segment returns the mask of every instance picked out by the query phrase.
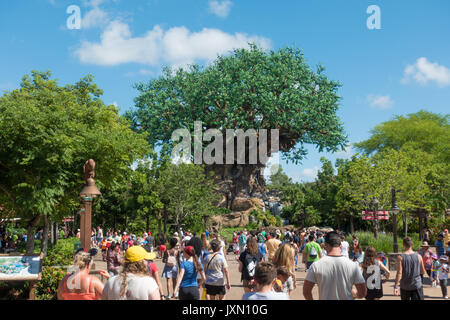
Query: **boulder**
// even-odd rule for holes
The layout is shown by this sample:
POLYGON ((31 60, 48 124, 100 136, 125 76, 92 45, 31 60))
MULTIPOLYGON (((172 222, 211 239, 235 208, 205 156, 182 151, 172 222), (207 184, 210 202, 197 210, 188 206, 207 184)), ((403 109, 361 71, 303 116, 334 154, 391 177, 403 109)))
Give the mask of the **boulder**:
POLYGON ((249 215, 245 212, 233 212, 229 214, 222 215, 223 222, 223 226, 226 227, 242 227, 246 226, 249 222, 249 215))
POLYGON ((255 206, 252 200, 248 198, 235 198, 232 204, 232 211, 235 212, 242 211, 246 211, 254 207, 255 206))

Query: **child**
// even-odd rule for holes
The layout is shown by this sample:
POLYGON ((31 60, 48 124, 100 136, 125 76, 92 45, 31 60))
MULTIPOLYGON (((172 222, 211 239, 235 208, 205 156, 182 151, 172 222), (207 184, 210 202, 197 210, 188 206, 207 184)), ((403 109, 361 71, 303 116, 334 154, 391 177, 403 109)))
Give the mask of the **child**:
POLYGON ((433 254, 432 257, 431 256, 433 262, 432 263, 431 275, 432 283, 432 287, 439 287, 439 285, 437 285, 437 279, 438 277, 437 272, 439 268, 440 264, 438 258, 436 254, 433 254))
POLYGON ((444 299, 448 299, 447 290, 447 285, 449 270, 448 262, 448 258, 444 255, 442 255, 439 259, 440 263, 440 266, 438 270, 438 276, 440 283, 440 285, 444 299))
POLYGON ((273 288, 276 282, 277 278, 277 269, 273 263, 269 262, 260 262, 256 267, 254 279, 256 284, 256 292, 248 292, 243 295, 242 300, 289 300, 289 296, 283 292, 275 292, 273 288))
MULTIPOLYGON (((379 252, 378 251, 377 256, 378 261, 380 261, 386 268, 387 262, 387 260, 385 255, 384 252, 379 252)), ((381 269, 380 271, 382 276, 383 275, 385 274, 385 271, 381 269)))
POLYGON ((278 268, 277 269, 277 279, 274 285, 274 291, 279 292, 285 292, 285 288, 287 284, 286 282, 290 276, 290 274, 287 268, 283 266, 278 268))
POLYGON ((325 249, 325 243, 321 243, 320 245, 321 249, 321 256, 323 257, 327 255, 327 253, 325 249))

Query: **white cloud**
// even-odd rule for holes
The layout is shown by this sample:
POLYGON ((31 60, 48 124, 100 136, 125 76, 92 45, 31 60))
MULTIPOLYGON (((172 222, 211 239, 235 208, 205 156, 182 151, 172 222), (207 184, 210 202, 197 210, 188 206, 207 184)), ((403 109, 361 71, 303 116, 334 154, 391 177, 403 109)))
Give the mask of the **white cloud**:
POLYGON ((395 101, 392 101, 389 95, 385 96, 370 94, 367 96, 367 100, 370 106, 374 108, 385 109, 391 108, 394 102, 395 101))
POLYGON ((210 62, 216 58, 218 54, 224 54, 233 49, 247 47, 249 43, 253 42, 265 49, 270 48, 270 39, 258 36, 249 36, 243 33, 230 34, 217 29, 211 29, 205 28, 198 32, 192 32, 185 27, 174 27, 165 31, 158 25, 140 37, 133 37, 128 25, 119 21, 112 21, 101 35, 101 41, 97 43, 85 41, 81 43, 75 54, 82 63, 110 66, 128 63, 136 63, 157 66, 163 63, 172 66, 184 66, 199 60, 210 62))
POLYGON ((81 26, 83 29, 87 29, 95 27, 103 26, 107 24, 109 20, 108 14, 104 11, 98 7, 94 7, 94 8, 90 10, 82 17, 81 22, 81 26))
POLYGON ((428 61, 428 58, 422 57, 417 59, 415 65, 409 65, 405 68, 404 73, 404 78, 402 79, 402 83, 408 83, 411 78, 420 84, 426 84, 430 81, 434 81, 441 87, 445 86, 450 85, 450 69, 442 65, 428 61))
POLYGON ((318 172, 320 168, 317 166, 312 167, 314 168, 306 168, 301 171, 301 175, 309 180, 314 180, 317 176, 318 172))
POLYGON ((224 18, 228 16, 232 5, 233 4, 230 0, 219 1, 213 0, 215 1, 209 1, 209 11, 219 17, 224 18))
POLYGON ((350 144, 346 146, 344 150, 336 152, 335 155, 338 158, 345 158, 345 159, 349 158, 354 155, 354 152, 352 144, 350 142, 350 144))

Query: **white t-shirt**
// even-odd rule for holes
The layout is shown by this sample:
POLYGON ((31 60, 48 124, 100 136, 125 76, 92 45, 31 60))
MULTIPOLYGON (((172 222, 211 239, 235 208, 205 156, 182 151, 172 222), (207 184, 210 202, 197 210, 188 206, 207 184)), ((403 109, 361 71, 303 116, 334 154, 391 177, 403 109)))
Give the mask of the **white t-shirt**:
POLYGON ((342 241, 341 244, 342 245, 341 250, 341 255, 346 256, 348 259, 349 255, 349 251, 348 253, 349 247, 349 243, 346 241, 342 241))
POLYGON ((250 293, 245 293, 242 298, 242 300, 289 300, 289 296, 285 293, 283 292, 279 292, 269 291, 271 292, 262 293, 258 292, 250 293))
POLYGON ((439 270, 439 280, 443 280, 448 279, 448 272, 445 271, 444 268, 448 269, 449 267, 450 266, 446 263, 442 263, 444 264, 441 264, 438 270, 439 270))
POLYGON ((354 263, 346 257, 342 256, 326 256, 312 264, 308 271, 305 279, 318 285, 319 289, 319 300, 353 300, 352 293, 352 285, 365 283, 363 276, 358 264, 354 263))
POLYGON ((122 284, 123 276, 119 276, 121 275, 111 277, 106 283, 104 287, 102 296, 102 300, 149 300, 149 296, 156 290, 159 290, 158 286, 156 282, 153 277, 147 276, 139 276, 132 274, 127 274, 127 286, 126 293, 124 297, 120 297, 120 293, 122 284))

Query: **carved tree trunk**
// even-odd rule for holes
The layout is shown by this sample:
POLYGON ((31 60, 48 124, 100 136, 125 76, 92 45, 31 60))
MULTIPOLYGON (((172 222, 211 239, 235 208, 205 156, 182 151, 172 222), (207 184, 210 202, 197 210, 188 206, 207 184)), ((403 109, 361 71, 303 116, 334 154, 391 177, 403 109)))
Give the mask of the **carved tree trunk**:
POLYGON ((214 172, 214 178, 217 190, 222 196, 222 200, 218 203, 220 207, 224 207, 232 210, 232 204, 235 198, 240 197, 244 198, 257 197, 262 197, 266 191, 263 171, 265 166, 257 164, 253 165, 246 164, 244 165, 212 165, 206 165, 206 172, 214 172))

